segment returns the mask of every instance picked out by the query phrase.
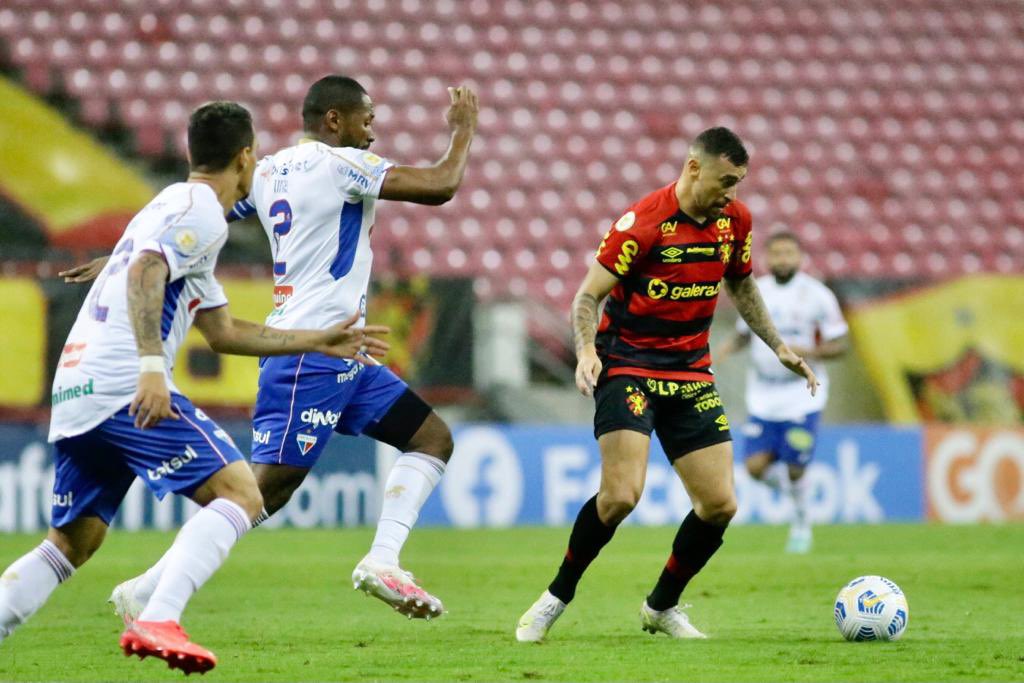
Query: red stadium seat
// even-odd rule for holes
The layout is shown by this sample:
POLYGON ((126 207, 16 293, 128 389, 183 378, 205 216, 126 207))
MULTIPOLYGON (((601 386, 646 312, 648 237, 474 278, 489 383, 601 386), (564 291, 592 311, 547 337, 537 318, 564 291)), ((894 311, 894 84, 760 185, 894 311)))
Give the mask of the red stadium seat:
POLYGON ((1017 178, 1024 159, 1024 43, 1018 39, 1019 18, 1013 4, 983 2, 968 9, 955 2, 914 4, 855 2, 815 9, 793 0, 766 5, 748 0, 666 6, 648 1, 435 3, 419 0, 387 3, 245 0, 129 5, 117 11, 98 0, 0 8, 0 35, 29 87, 42 93, 60 84, 81 101, 82 119, 100 127, 116 109, 136 132, 143 153, 161 153, 167 140, 181 150, 180 126, 189 108, 209 98, 234 98, 251 105, 268 145, 288 144, 300 133, 299 104, 310 82, 331 69, 359 76, 377 101, 379 150, 409 164, 436 159, 443 149, 445 86, 469 81, 477 87, 483 110, 473 161, 460 195, 444 210, 388 205, 377 232, 390 250, 377 267, 480 274, 474 285, 481 297, 526 294, 563 307, 603 231, 633 200, 677 175, 692 136, 712 124, 732 125, 748 140, 754 157, 744 188, 759 227, 780 225, 798 231, 825 277, 929 277, 985 269, 1009 272, 1024 259, 1019 223, 1024 219, 1017 178), (525 253, 533 254, 536 279, 524 273, 525 253), (966 242, 968 253, 945 251, 966 242), (496 276, 511 267, 515 280, 496 276))

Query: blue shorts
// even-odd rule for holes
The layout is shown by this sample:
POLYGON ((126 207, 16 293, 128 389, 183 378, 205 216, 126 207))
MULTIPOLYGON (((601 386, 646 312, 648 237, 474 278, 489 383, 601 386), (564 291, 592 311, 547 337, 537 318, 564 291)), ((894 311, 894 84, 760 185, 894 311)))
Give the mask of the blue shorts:
POLYGON ((126 493, 137 475, 161 500, 168 492, 190 495, 212 475, 230 463, 245 459, 228 434, 183 396, 172 394, 171 401, 179 420, 163 419, 156 426, 143 430, 136 428, 127 406, 95 428, 81 435, 59 440, 55 444, 55 474, 51 526, 61 527, 82 516, 98 516, 109 525, 126 493))
POLYGON ((310 469, 316 462, 333 431, 356 436, 377 423, 408 388, 407 384, 385 366, 377 365, 368 366, 315 353, 308 353, 298 356, 280 356, 261 359, 259 385, 253 420, 253 438, 251 462, 261 464, 283 464, 310 469))
POLYGON ((745 458, 749 458, 758 453, 766 452, 771 454, 774 460, 801 467, 806 467, 812 459, 816 440, 820 411, 807 415, 802 421, 767 421, 752 416, 743 429, 745 458))

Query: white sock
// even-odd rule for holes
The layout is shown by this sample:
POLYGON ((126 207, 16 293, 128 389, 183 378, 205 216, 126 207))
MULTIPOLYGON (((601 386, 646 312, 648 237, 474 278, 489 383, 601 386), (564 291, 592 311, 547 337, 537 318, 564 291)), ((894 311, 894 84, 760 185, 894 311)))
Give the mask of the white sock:
POLYGON ((398 565, 400 552, 417 519, 421 508, 440 480, 446 468, 444 461, 432 456, 420 453, 407 453, 398 458, 388 476, 386 483, 381 513, 376 532, 368 557, 383 564, 398 565))
POLYGON ((189 599, 213 574, 223 564, 232 546, 250 529, 251 523, 247 514, 239 505, 225 498, 218 498, 196 513, 181 529, 172 546, 156 566, 166 562, 152 595, 139 617, 140 621, 171 621, 180 622, 181 614, 189 599))
MULTIPOLYGON (((148 601, 152 595, 167 563, 168 558, 172 551, 168 550, 158 561, 143 574, 137 577, 133 592, 136 599, 144 603, 148 601)), ((255 528, 271 517, 264 507, 259 516, 251 522, 251 527, 255 528)))
POLYGON ((75 570, 72 564, 50 540, 43 540, 41 544, 17 560, 7 568, 0 578, 0 641, 10 635, 16 627, 23 623, 42 606, 60 583, 71 577, 75 570))
POLYGON ((789 488, 794 508, 793 527, 801 530, 810 528, 808 517, 808 492, 804 477, 795 481, 791 481, 789 488))

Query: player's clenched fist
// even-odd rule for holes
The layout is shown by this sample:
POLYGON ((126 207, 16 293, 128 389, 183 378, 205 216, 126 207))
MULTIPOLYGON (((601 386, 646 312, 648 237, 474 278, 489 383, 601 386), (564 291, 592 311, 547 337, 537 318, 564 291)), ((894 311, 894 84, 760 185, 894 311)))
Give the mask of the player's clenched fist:
POLYGON ((477 123, 478 107, 477 95, 469 87, 462 86, 458 87, 449 87, 448 91, 451 99, 451 104, 446 116, 449 126, 453 129, 464 127, 475 129, 477 123))

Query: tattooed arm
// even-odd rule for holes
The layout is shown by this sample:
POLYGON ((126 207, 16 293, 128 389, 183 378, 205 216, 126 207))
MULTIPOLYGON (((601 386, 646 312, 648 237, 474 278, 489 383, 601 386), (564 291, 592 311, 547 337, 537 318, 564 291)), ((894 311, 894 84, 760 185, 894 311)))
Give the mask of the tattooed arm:
POLYGON ((793 372, 806 378, 808 388, 814 396, 817 390, 818 382, 813 372, 804 360, 790 349, 783 341, 771 320, 753 276, 748 276, 741 279, 725 278, 726 286, 740 314, 753 333, 762 339, 776 354, 782 364, 793 372))
POLYGON ((225 305, 217 308, 201 310, 196 315, 195 324, 214 351, 227 354, 260 356, 287 355, 309 352, 317 352, 336 357, 362 359, 358 354, 380 355, 388 351, 388 344, 370 335, 382 335, 388 333, 388 328, 381 326, 352 327, 359 319, 358 313, 347 320, 323 330, 288 330, 275 328, 232 317, 225 305))
MULTIPOLYGON (((163 347, 161 335, 161 322, 165 285, 169 272, 168 266, 161 255, 150 251, 144 251, 134 261, 127 272, 127 307, 140 358, 145 357, 158 357, 163 360, 163 347)), ((135 417, 135 426, 141 430, 156 425, 162 418, 178 419, 171 406, 170 396, 163 369, 144 368, 140 373, 136 394, 129 406, 129 414, 135 417)))
POLYGON ((578 362, 576 370, 576 385, 583 395, 591 396, 603 365, 597 355, 595 343, 598 320, 598 308, 600 303, 609 293, 619 280, 599 264, 595 262, 591 266, 574 298, 572 306, 572 317, 575 347, 578 362))

